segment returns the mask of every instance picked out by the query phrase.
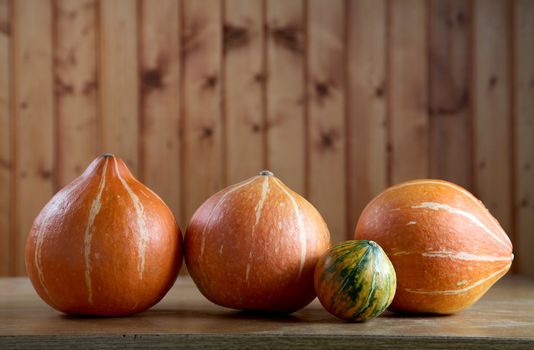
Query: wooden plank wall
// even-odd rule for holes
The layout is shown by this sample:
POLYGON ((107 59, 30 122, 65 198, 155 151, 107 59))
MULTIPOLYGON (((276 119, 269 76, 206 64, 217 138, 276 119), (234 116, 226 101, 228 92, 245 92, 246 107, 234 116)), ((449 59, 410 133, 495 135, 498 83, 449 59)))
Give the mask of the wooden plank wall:
POLYGON ((169 204, 183 230, 196 208, 215 191, 269 168, 293 189, 307 197, 324 214, 335 242, 351 237, 358 215, 371 198, 390 185, 412 178, 445 178, 472 190, 501 222, 514 242, 517 259, 514 270, 534 277, 534 157, 534 3, 528 0, 171 0, 0 0, 0 275, 24 275, 24 242, 33 219, 52 194, 76 177, 100 153, 113 152, 125 159, 131 170, 169 204))
POLYGON ((10 118, 11 88, 10 82, 12 81, 10 72, 11 65, 10 54, 12 41, 11 36, 12 30, 11 26, 10 5, 7 0, 1 0, 0 3, 0 275, 4 276, 11 273, 12 254, 11 243, 12 232, 10 232, 11 228, 11 181, 13 177, 12 170, 13 166, 12 159, 11 146, 12 118, 10 118))
POLYGON ((51 1, 41 1, 23 0, 12 2, 12 68, 12 116, 11 120, 14 125, 11 135, 14 155, 13 162, 13 185, 12 211, 12 262, 11 270, 16 274, 23 274, 25 270, 24 263, 24 255, 25 241, 33 220, 42 207, 50 198, 57 188, 57 174, 54 170, 56 158, 54 153, 56 132, 54 82, 55 75, 53 25, 54 8, 51 1))

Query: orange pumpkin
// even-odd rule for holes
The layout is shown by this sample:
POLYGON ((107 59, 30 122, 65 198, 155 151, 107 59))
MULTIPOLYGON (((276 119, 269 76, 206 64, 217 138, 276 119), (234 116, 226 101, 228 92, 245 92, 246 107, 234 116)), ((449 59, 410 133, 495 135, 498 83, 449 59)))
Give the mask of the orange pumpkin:
POLYGON ((108 316, 119 316, 132 314, 145 310, 158 302, 174 283, 182 261, 181 247, 182 243, 181 234, 171 211, 157 195, 134 178, 122 160, 108 153, 94 160, 83 174, 57 193, 43 209, 35 220, 26 244, 26 268, 34 287, 42 299, 56 309, 65 313, 108 316))
POLYGON ((234 309, 280 312, 293 312, 305 306, 315 298, 313 279, 315 266, 320 256, 330 247, 330 236, 326 224, 316 209, 306 200, 291 190, 270 172, 264 171, 259 175, 225 189, 215 194, 199 207, 193 216, 185 234, 185 258, 189 273, 203 295, 216 304, 234 309))
POLYGON ((390 309, 394 311, 407 312, 449 314, 465 309, 474 303, 501 277, 509 270, 513 260, 512 247, 510 240, 497 221, 478 199, 466 190, 449 182, 437 180, 415 180, 389 188, 370 202, 361 215, 356 228, 355 235, 356 239, 374 240, 381 245, 393 263, 397 276, 397 290, 390 309))

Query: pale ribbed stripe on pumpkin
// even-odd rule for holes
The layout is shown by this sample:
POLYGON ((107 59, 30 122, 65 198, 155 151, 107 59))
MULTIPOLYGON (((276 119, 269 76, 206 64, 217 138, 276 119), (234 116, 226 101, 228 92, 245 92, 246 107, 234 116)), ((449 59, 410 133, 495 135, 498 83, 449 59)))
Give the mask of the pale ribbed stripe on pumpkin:
POLYGON ((508 257, 499 256, 479 255, 474 254, 465 252, 443 251, 412 252, 402 251, 393 253, 393 256, 416 255, 420 255, 426 257, 447 258, 460 260, 477 261, 486 261, 490 262, 501 261, 511 261, 513 258, 513 254, 508 257))
POLYGON ((501 261, 511 261, 513 258, 513 254, 507 257, 499 256, 477 255, 464 252, 437 251, 430 251, 421 254, 424 256, 429 257, 439 257, 456 259, 463 260, 488 261, 488 262, 501 261))
POLYGON ((139 226, 141 237, 141 242, 139 248, 139 252, 140 260, 138 269, 139 271, 139 279, 143 279, 144 268, 145 262, 145 252, 148 239, 148 232, 144 216, 144 208, 142 204, 137 196, 130 187, 120 174, 117 163, 116 158, 114 158, 114 163, 116 172, 119 180, 126 190, 134 205, 136 213, 136 219, 139 226))
MULTIPOLYGON (((477 199, 474 195, 462 188, 444 181, 440 181, 426 180, 425 181, 419 180, 420 181, 404 183, 395 186, 392 188, 400 188, 408 186, 424 184, 431 184, 442 185, 454 189, 459 192, 467 196, 473 202, 482 209, 486 215, 494 224, 498 228, 501 235, 507 236, 506 234, 498 222, 491 214, 481 201, 477 199)), ((390 209, 393 210, 400 210, 400 208, 390 209)), ((508 247, 512 246, 507 245, 508 247)))
POLYGON ((200 256, 203 256, 205 244, 205 237, 206 229, 208 228, 214 212, 217 210, 220 205, 222 205, 229 194, 233 193, 238 190, 247 185, 255 181, 258 177, 254 177, 251 179, 245 180, 223 194, 215 206, 211 210, 207 220, 206 224, 203 229, 201 235, 201 247, 200 256))
POLYGON ((85 273, 85 282, 88 292, 88 302, 93 305, 93 298, 92 281, 91 277, 92 267, 90 258, 92 237, 93 235, 93 227, 94 221, 101 208, 102 200, 102 194, 105 187, 106 181, 106 175, 108 162, 108 158, 106 156, 104 163, 100 181, 96 196, 93 201, 91 205, 87 223, 86 228, 84 234, 84 251, 85 273))
POLYGON ((264 180, 262 186, 262 190, 261 197, 256 207, 255 212, 255 222, 253 228, 253 232, 260 219, 261 215, 261 214, 265 200, 269 191, 269 176, 264 176, 264 180))
MULTIPOLYGON (((436 295, 453 295, 465 293, 474 288, 479 286, 492 279, 500 276, 508 271, 511 265, 511 263, 505 267, 491 274, 464 288, 455 290, 447 290, 429 291, 421 290, 406 288, 404 290, 411 293, 421 294, 436 295)), ((464 281, 459 281, 462 282, 464 281)))
POLYGON ((509 249, 509 245, 502 240, 498 237, 481 222, 476 216, 469 212, 450 206, 446 204, 434 202, 424 202, 417 205, 411 206, 411 208, 416 209, 426 209, 438 211, 439 210, 444 210, 450 213, 462 216, 468 219, 476 225, 482 229, 496 240, 509 249))
POLYGON ((300 209, 296 201, 292 195, 281 185, 277 179, 273 179, 277 185, 281 188, 283 192, 287 195, 295 209, 295 213, 299 227, 299 238, 301 247, 300 262, 299 272, 298 277, 300 277, 303 269, 307 250, 306 241, 305 228, 304 223, 300 209))
POLYGON ((250 263, 251 262, 247 263, 246 268, 245 276, 246 278, 247 283, 248 281, 251 267, 250 263))
MULTIPOLYGON (((44 273, 41 264, 42 256, 41 254, 43 241, 44 231, 45 226, 49 219, 50 214, 42 221, 41 228, 36 235, 35 252, 34 258, 35 266, 37 270, 39 282, 40 282, 46 294, 48 295, 50 294, 44 280, 44 273)), ((54 211, 49 211, 49 213, 53 212, 54 211)))
POLYGON ((426 181, 426 183, 430 183, 439 184, 452 188, 466 195, 467 196, 475 203, 481 208, 488 217, 500 230, 499 230, 503 235, 507 236, 500 226, 499 222, 493 217, 489 211, 480 200, 479 200, 471 193, 467 191, 463 188, 446 182, 430 181, 426 181))
MULTIPOLYGON (((269 191, 269 180, 270 176, 263 176, 264 178, 262 185, 262 191, 260 199, 257 204, 255 210, 255 221, 252 228, 251 234, 252 240, 252 245, 254 241, 253 239, 256 227, 261 217, 263 206, 269 191)), ((246 267, 246 281, 248 282, 251 266, 251 261, 253 257, 252 248, 251 246, 251 250, 249 254, 248 261, 246 267)))

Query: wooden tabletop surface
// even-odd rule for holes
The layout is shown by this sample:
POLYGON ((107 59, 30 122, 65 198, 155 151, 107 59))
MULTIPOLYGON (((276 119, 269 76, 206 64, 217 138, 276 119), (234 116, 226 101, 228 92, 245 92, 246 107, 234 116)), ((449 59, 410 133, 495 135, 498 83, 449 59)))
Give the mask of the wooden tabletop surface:
POLYGON ((355 348, 363 345, 367 349, 379 349, 403 346, 421 347, 426 349, 475 348, 483 347, 494 349, 511 348, 534 349, 534 279, 518 277, 506 278, 498 283, 472 308, 453 316, 404 316, 387 312, 375 319, 364 323, 346 323, 335 318, 326 312, 316 300, 304 309, 291 315, 265 315, 235 311, 214 305, 202 296, 188 277, 180 277, 168 295, 157 305, 148 311, 131 317, 119 318, 84 318, 68 316, 57 312, 40 300, 26 278, 0 278, 0 348, 71 348, 75 345, 94 348, 123 347, 147 347, 196 349, 215 345, 219 348, 283 348, 290 347, 294 349, 317 348, 355 348))

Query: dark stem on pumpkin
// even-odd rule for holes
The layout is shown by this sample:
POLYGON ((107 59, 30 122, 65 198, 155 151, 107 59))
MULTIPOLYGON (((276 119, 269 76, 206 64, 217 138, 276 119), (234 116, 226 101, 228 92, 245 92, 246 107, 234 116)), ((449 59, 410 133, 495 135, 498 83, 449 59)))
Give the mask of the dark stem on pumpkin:
POLYGON ((105 153, 100 157, 106 158, 110 157, 114 157, 114 154, 110 153, 105 153))
POLYGON ((267 170, 263 170, 258 174, 261 176, 274 176, 274 175, 271 171, 267 170))

